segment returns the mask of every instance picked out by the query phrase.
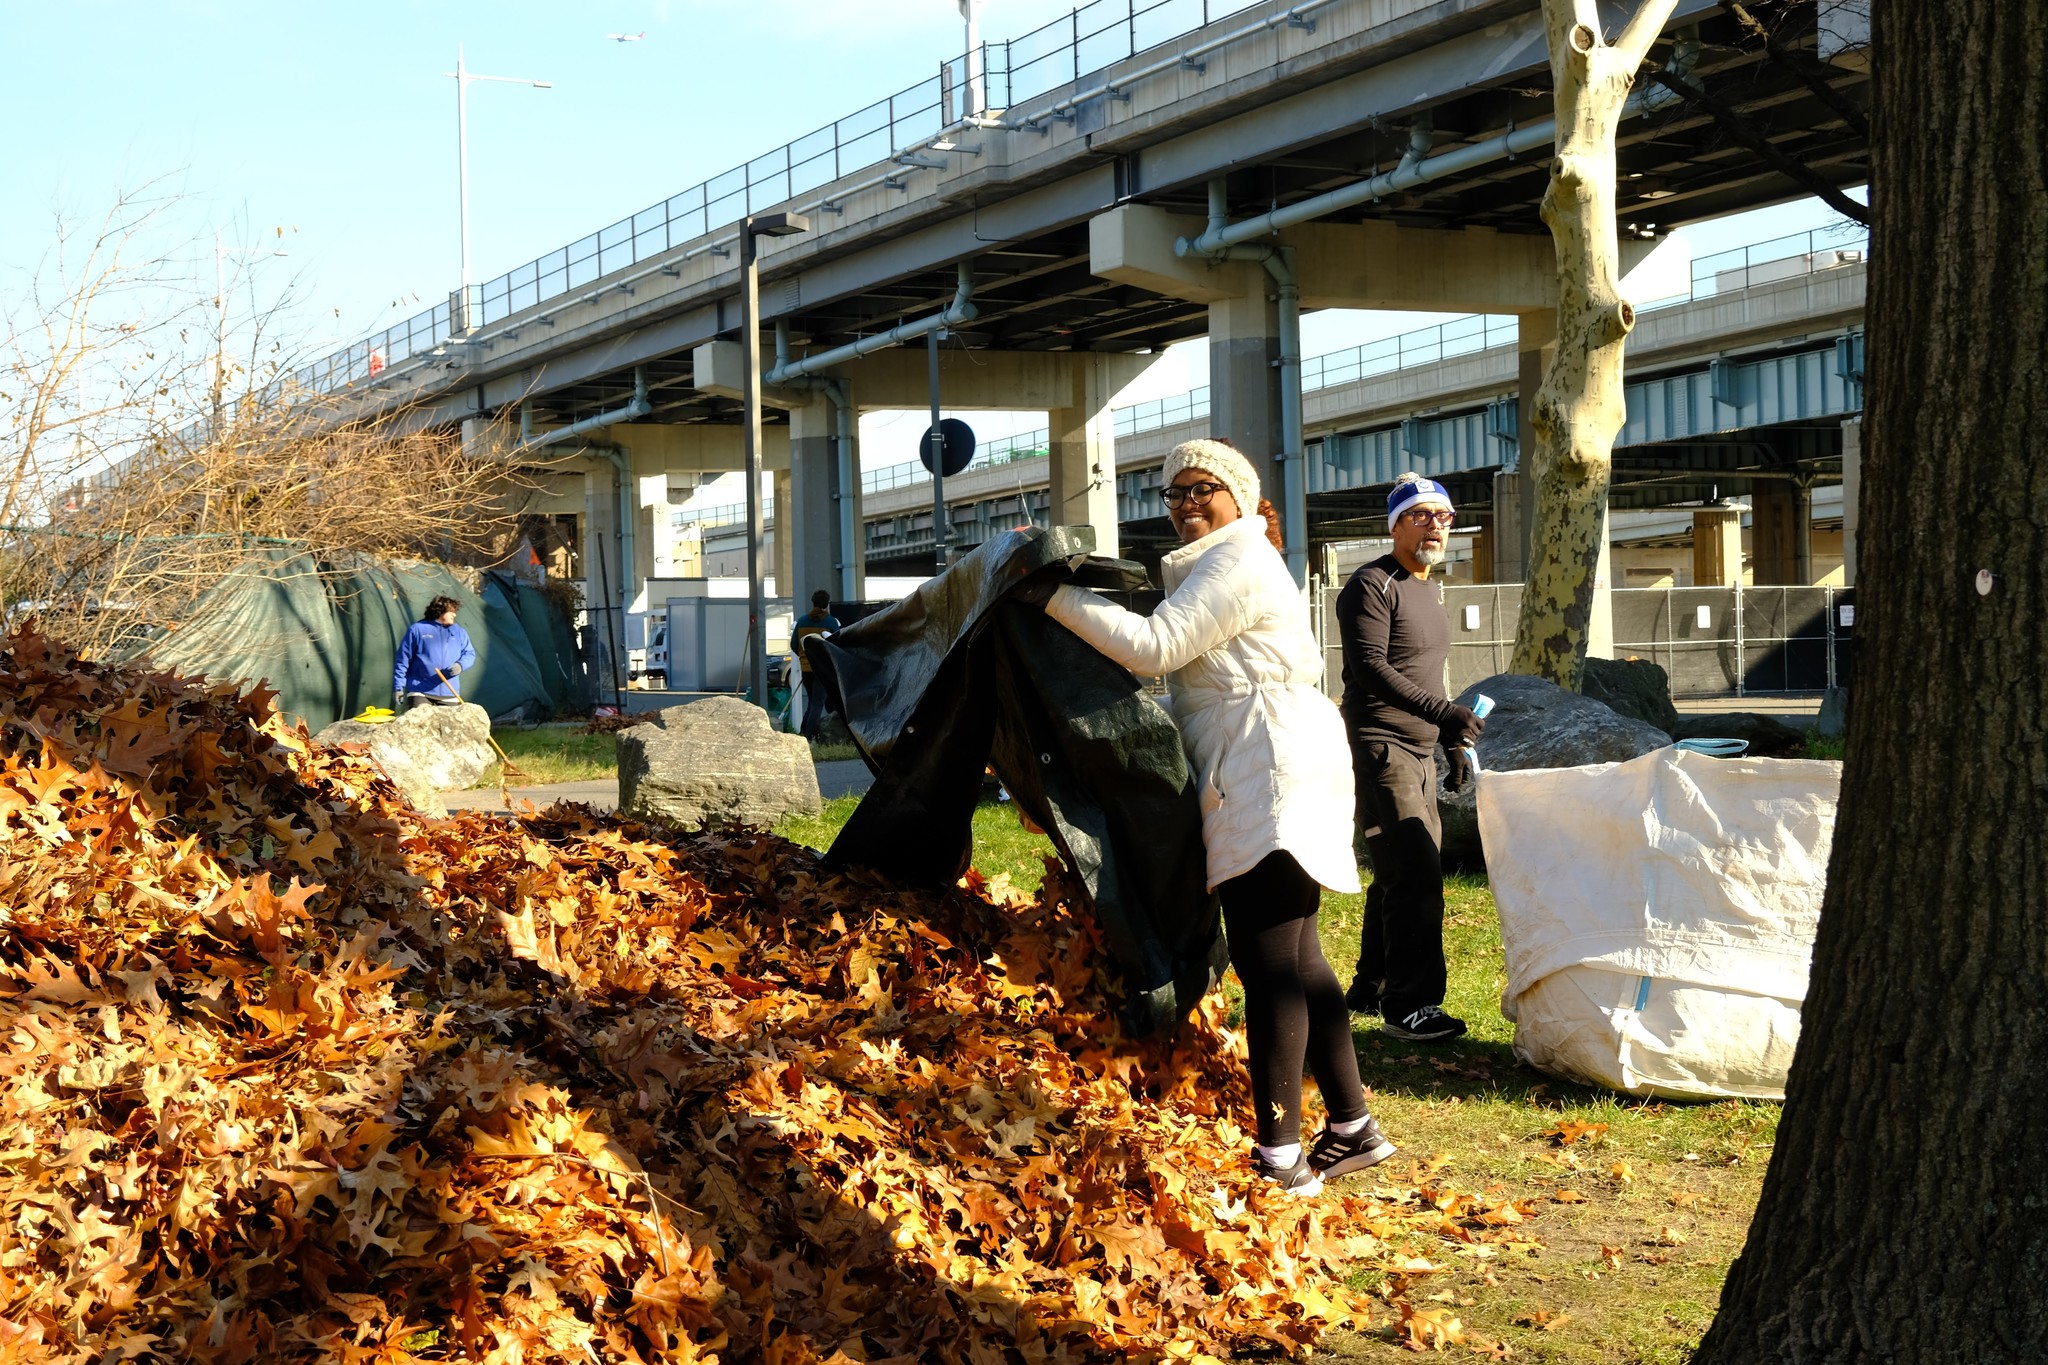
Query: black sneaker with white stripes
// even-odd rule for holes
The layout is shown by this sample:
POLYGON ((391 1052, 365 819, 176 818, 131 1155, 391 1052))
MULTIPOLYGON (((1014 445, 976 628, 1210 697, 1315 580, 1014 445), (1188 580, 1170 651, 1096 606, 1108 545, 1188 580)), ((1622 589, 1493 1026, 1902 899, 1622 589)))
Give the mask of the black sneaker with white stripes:
POLYGON ((1398 1149, 1385 1136, 1374 1118, 1368 1117, 1359 1131, 1341 1135, 1326 1128, 1313 1144, 1307 1158, 1309 1164, 1318 1174, 1327 1179, 1374 1166, 1395 1154, 1398 1149))
POLYGON ((1289 1194, 1300 1197, 1315 1197, 1322 1193, 1322 1178, 1306 1159, 1298 1157, 1292 1165, 1284 1167, 1270 1161, 1254 1149, 1253 1166, 1255 1174, 1289 1194))
POLYGON ((1390 1016, 1382 1023, 1382 1033, 1398 1039, 1421 1042, 1441 1041, 1464 1035, 1468 1029, 1466 1023, 1444 1012, 1440 1006, 1429 1005, 1397 1018, 1390 1016))

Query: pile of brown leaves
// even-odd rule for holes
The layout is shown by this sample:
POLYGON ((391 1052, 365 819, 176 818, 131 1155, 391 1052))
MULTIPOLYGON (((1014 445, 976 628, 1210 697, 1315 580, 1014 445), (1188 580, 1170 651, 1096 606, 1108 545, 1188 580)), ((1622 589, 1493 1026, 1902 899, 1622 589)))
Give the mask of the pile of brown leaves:
POLYGON ((1242 1043, 1209 1011, 1166 1041, 1121 1038, 1089 965, 1102 959, 1055 875, 1036 903, 978 882, 935 897, 824 870, 810 851, 745 830, 677 838, 565 808, 517 821, 475 813, 424 821, 360 758, 314 750, 261 696, 79 660, 32 635, 0 642, 0 1101, 7 1119, 0 1179, 0 1360, 670 1360, 1042 1362, 1130 1355, 1192 1359, 1265 1341, 1293 1353, 1333 1326, 1386 1322, 1420 1346, 1431 1327, 1338 1290, 1348 1265, 1379 1266, 1397 1287, 1434 1267, 1420 1255, 1523 1239, 1520 1207, 1422 1185, 1298 1201, 1255 1188, 1247 1164, 1242 1043))

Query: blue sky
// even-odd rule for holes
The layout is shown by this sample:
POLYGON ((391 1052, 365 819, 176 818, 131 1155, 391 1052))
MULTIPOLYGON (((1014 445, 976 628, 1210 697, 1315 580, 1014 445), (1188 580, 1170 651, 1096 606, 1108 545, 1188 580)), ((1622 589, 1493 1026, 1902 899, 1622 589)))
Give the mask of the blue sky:
MULTIPOLYGON (((263 297, 293 285, 310 339, 348 341, 442 299, 458 280, 456 133, 452 68, 459 41, 474 72, 552 80, 552 90, 476 83, 470 87, 471 238, 476 278, 498 274, 925 78, 964 47, 964 28, 952 0, 755 1, 625 0, 608 4, 470 3, 46 3, 0 0, 9 71, 0 100, 12 144, 3 169, 8 213, 0 216, 1 294, 47 252, 56 215, 97 220, 120 192, 153 186, 182 200, 164 230, 167 250, 203 242, 207 274, 214 228, 235 245, 284 232, 288 261, 262 261, 255 287, 263 297), (645 31, 644 42, 615 43, 606 34, 645 31)), ((1047 0, 995 0, 987 31, 1023 31, 1067 10, 1047 0)))
MULTIPOLYGON (((469 89, 473 276, 483 281, 924 79, 965 43, 954 0, 615 0, 615 4, 456 3, 258 4, 230 0, 55 4, 0 0, 11 78, 0 86, 0 112, 13 134, 3 173, 9 212, 0 216, 0 299, 15 299, 49 250, 58 216, 95 222, 124 190, 175 198, 157 231, 159 250, 183 256, 210 288, 212 238, 290 253, 250 260, 243 296, 287 303, 289 331, 314 353, 345 343, 443 300, 458 278, 456 139, 452 69, 458 41, 473 72, 550 80, 552 90, 478 83, 469 89), (607 34, 645 32, 643 42, 614 43, 607 34)), ((1810 200, 1687 231, 1696 255, 1819 225, 1833 215, 1810 200)), ((1420 315, 1318 315, 1305 320, 1306 350, 1320 353, 1428 323, 1420 315)), ((1016 37, 1069 11, 1057 0, 987 0, 984 37, 1016 37)), ((1203 383, 1206 357, 1178 347, 1133 400, 1203 383)), ((982 414, 976 424, 989 436, 1038 425, 1042 416, 982 414)), ((896 426, 923 419, 870 419, 893 450, 896 426)))

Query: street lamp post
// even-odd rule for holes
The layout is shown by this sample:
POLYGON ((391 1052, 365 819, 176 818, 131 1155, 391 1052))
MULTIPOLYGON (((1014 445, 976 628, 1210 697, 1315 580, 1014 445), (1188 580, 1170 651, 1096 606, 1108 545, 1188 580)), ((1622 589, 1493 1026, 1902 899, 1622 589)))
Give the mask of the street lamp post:
POLYGON ((469 330, 471 272, 470 267, 469 204, 466 118, 466 87, 471 82, 491 82, 527 85, 539 89, 552 89, 552 82, 534 79, 481 75, 467 71, 462 44, 458 44, 456 71, 442 74, 455 79, 457 88, 460 249, 460 317, 450 317, 451 333, 469 330))
POLYGON ((743 442, 748 520, 747 560, 750 609, 748 647, 754 701, 766 711, 768 707, 764 585, 759 553, 764 535, 761 492, 762 390, 759 341, 757 240, 763 236, 787 236, 809 231, 809 221, 803 215, 787 211, 749 216, 742 220, 740 235, 741 319, 743 370, 743 442))
POLYGON ((980 37, 980 21, 984 0, 958 0, 959 9, 966 26, 966 55, 965 59, 967 92, 966 114, 969 118, 984 115, 988 106, 985 85, 986 76, 980 37))

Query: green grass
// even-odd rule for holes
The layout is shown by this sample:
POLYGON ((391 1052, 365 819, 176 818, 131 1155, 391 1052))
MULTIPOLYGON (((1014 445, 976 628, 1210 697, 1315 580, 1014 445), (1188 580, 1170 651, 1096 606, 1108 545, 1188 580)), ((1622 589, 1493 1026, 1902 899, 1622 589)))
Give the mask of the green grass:
POLYGON ((1845 756, 1845 736, 1823 736, 1818 729, 1810 728, 1805 731, 1804 749, 1799 756, 1803 758, 1842 760, 1845 756))
MULTIPOLYGON (((986 802, 978 806, 972 820, 974 843, 973 866, 990 879, 1007 873, 1013 885, 1035 893, 1044 876, 1043 858, 1053 855, 1053 846, 1047 837, 1026 832, 1019 823, 1016 807, 1010 803, 986 802)), ((858 804, 860 796, 845 796, 825 802, 819 817, 789 817, 774 831, 795 842, 821 851, 828 847, 858 804)))
MULTIPOLYGON (((1409 1156, 1447 1156, 1446 1176, 1461 1190, 1501 1185, 1519 1198, 1573 1191, 1586 1203, 1548 1203, 1531 1227, 1546 1245, 1539 1255, 1488 1268, 1468 1264, 1432 1282, 1431 1293, 1452 1292, 1468 1330, 1513 1347, 1519 1360, 1674 1365, 1689 1358, 1715 1307, 1729 1264, 1741 1248, 1776 1131, 1779 1105, 1747 1102, 1685 1104, 1642 1101, 1545 1076, 1513 1055, 1513 1028, 1498 1008, 1506 977, 1498 918, 1484 877, 1452 876, 1446 883, 1446 952, 1451 974, 1445 1007, 1471 1025, 1469 1036, 1447 1045, 1418 1045, 1385 1037, 1367 1016, 1353 1016, 1361 1070, 1381 1122, 1409 1156), (1608 1125, 1603 1135, 1562 1148, 1544 1135, 1563 1121, 1608 1125), (1514 1318, 1538 1310, 1569 1315, 1553 1331, 1515 1325, 1514 1318), (1619 1269, 1605 1263, 1602 1248, 1614 1248, 1619 1269)), ((1364 896, 1328 894, 1319 927, 1327 956, 1346 982, 1356 962, 1364 896)), ((1390 1342, 1367 1336, 1346 1339, 1337 1354, 1357 1360, 1405 1360, 1413 1354, 1390 1342)))
MULTIPOLYGON (((591 735, 571 726, 542 726, 533 728, 505 727, 493 729, 493 738, 518 771, 515 785, 536 785, 613 779, 617 774, 615 736, 608 734, 591 735)), ((497 787, 501 782, 501 765, 495 764, 473 786, 478 789, 497 787)))
POLYGON ((843 761, 856 759, 860 757, 859 749, 849 741, 834 743, 824 743, 813 739, 810 743, 813 762, 843 761))
MULTIPOLYGON (((617 776, 616 737, 610 734, 587 735, 575 726, 548 725, 532 728, 510 727, 494 728, 492 737, 520 772, 513 785, 542 785, 571 782, 611 780, 617 776)), ((849 743, 823 745, 811 744, 814 763, 858 758, 858 751, 849 743)), ((493 764, 472 787, 477 790, 501 786, 501 765, 493 764)))
MULTIPOLYGON (((1710 1320, 1729 1266, 1743 1242, 1778 1123, 1778 1105, 1741 1102, 1683 1104, 1640 1101, 1551 1078, 1520 1063, 1512 1053, 1513 1027, 1499 1012, 1506 971, 1495 905, 1484 877, 1454 875, 1446 884, 1447 1009, 1470 1023, 1470 1035, 1447 1045, 1422 1045, 1386 1038, 1373 1017, 1353 1016, 1354 1038, 1374 1111, 1403 1152, 1392 1171, 1346 1178, 1363 1190, 1380 1179, 1412 1184, 1415 1161, 1443 1161, 1441 1179, 1462 1190, 1492 1190, 1538 1201, 1542 1212, 1528 1225, 1542 1247, 1485 1261, 1461 1254, 1435 1258, 1454 1267, 1410 1292, 1417 1307, 1451 1306, 1474 1337, 1511 1346, 1516 1360, 1614 1365, 1683 1365, 1710 1320), (1564 1121, 1606 1125, 1605 1133, 1562 1147, 1546 1135, 1564 1121), (1514 1322, 1537 1312, 1565 1315, 1548 1330, 1514 1322), (1585 1202, 1555 1202, 1565 1192, 1585 1202)), ((976 810, 974 865, 987 876, 1008 873, 1016 885, 1035 890, 1050 841, 1022 831, 1013 806, 990 803, 976 810)), ((1326 954, 1344 982, 1356 963, 1364 896, 1326 894, 1319 929, 1326 954)), ((1367 1333, 1333 1337, 1324 1347, 1342 1361, 1411 1361, 1413 1354, 1386 1335, 1367 1333)), ((828 803, 819 818, 787 821, 778 831, 811 847, 825 848, 859 802, 848 796, 828 803)), ((1351 1287, 1376 1289, 1377 1275, 1361 1270, 1351 1287)), ((1234 1003, 1241 998, 1233 976, 1224 987, 1234 1003)))

